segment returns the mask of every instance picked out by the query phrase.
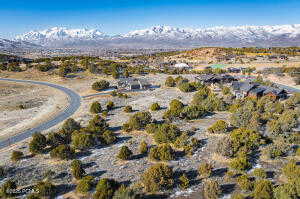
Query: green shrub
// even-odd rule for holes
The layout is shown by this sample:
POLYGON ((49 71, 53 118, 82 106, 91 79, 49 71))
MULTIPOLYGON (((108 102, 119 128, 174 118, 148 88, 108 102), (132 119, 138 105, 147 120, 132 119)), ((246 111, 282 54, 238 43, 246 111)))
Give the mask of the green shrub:
POLYGON ((108 89, 110 85, 109 82, 108 82, 105 80, 101 80, 97 82, 94 82, 92 85, 92 89, 94 90, 98 90, 96 91, 101 90, 108 89))
POLYGON ((115 192, 120 186, 118 182, 112 179, 102 178, 104 179, 99 180, 99 181, 96 187, 96 192, 93 197, 95 199, 112 199, 113 196, 115 192))
POLYGON ((197 105, 201 105, 201 104, 211 93, 210 89, 209 88, 205 86, 205 87, 202 88, 197 91, 194 95, 192 100, 192 104, 197 105))
POLYGON ((159 126, 153 137, 154 137, 155 142, 159 144, 164 143, 173 143, 177 140, 175 139, 181 135, 181 133, 180 129, 176 126, 172 124, 161 124, 163 125, 159 125, 159 126))
POLYGON ((246 199, 246 196, 242 195, 244 194, 239 193, 236 193, 232 194, 230 199, 246 199))
POLYGON ((117 158, 121 159, 122 160, 129 160, 131 157, 133 153, 132 152, 127 146, 122 146, 117 156, 117 158))
POLYGON ((290 160, 282 169, 282 171, 283 175, 287 177, 290 180, 296 179, 298 178, 299 180, 300 176, 300 166, 296 164, 296 161, 294 160, 290 160))
POLYGON ((106 119, 101 118, 99 115, 95 115, 93 119, 90 120, 87 127, 88 131, 97 135, 102 135, 107 129, 108 131, 109 126, 105 120, 106 119))
POLYGON ((235 155, 235 152, 233 148, 233 142, 230 137, 224 137, 226 138, 219 139, 217 142, 215 150, 217 154, 221 154, 223 156, 231 158, 232 157, 235 155))
POLYGON ((39 154, 44 152, 44 148, 47 146, 47 140, 45 136, 43 134, 39 133, 35 133, 32 135, 32 139, 29 144, 29 149, 32 154, 39 154))
POLYGON ((287 153, 290 148, 289 147, 286 143, 282 142, 280 143, 275 143, 271 144, 263 149, 263 154, 267 156, 268 158, 273 159, 282 157, 286 156, 287 153))
POLYGON ((11 180, 7 180, 0 188, 0 195, 2 199, 2 197, 4 198, 8 198, 14 194, 8 192, 10 191, 8 190, 12 190, 17 188, 17 186, 15 182, 11 180))
POLYGON ((133 129, 130 127, 128 123, 124 123, 122 126, 122 130, 128 133, 132 131, 133 129))
POLYGON ((217 181, 213 180, 209 180, 211 179, 207 180, 206 180, 204 184, 203 191, 204 198, 209 199, 218 199, 221 193, 220 187, 217 181))
POLYGON ((185 189, 189 188, 190 184, 190 180, 188 178, 185 174, 181 175, 179 178, 180 184, 179 185, 181 189, 185 189))
POLYGON ((160 110, 161 107, 160 106, 158 103, 153 103, 150 107, 151 112, 152 111, 156 111, 160 110))
POLYGON ((54 67, 50 64, 38 64, 37 66, 36 64, 36 69, 42 72, 46 72, 52 69, 54 67))
POLYGON ((183 108, 184 106, 184 104, 180 101, 176 99, 174 99, 170 102, 169 107, 169 109, 172 110, 179 110, 183 108))
POLYGON ((198 119, 206 115, 207 113, 207 111, 203 109, 203 108, 199 106, 190 105, 185 107, 184 107, 181 112, 180 114, 180 118, 189 120, 198 119))
POLYGON ((102 115, 103 117, 107 117, 108 115, 108 111, 102 111, 102 115))
POLYGON ((18 65, 16 64, 18 63, 9 63, 7 67, 7 71, 16 72, 21 72, 22 70, 20 66, 18 65))
POLYGON ((117 139, 116 135, 111 131, 110 130, 106 130, 103 134, 101 138, 102 138, 104 143, 107 145, 109 145, 115 142, 117 139))
POLYGON ((261 135, 256 131, 243 128, 238 128, 240 129, 236 129, 231 132, 230 136, 235 154, 240 151, 244 151, 248 152, 252 150, 257 148, 260 144, 262 144, 264 140, 263 140, 261 135))
POLYGON ((101 105, 98 101, 94 101, 96 102, 93 102, 90 108, 90 112, 96 114, 101 113, 102 109, 101 105))
POLYGON ((35 188, 36 188, 37 191, 39 196, 43 197, 47 197, 52 198, 56 195, 57 191, 57 190, 56 186, 51 183, 52 182, 46 181, 41 181, 37 183, 35 188))
POLYGON ((164 164, 159 163, 151 166, 142 174, 141 181, 142 185, 143 185, 146 192, 152 192, 163 191, 172 188, 174 184, 173 176, 174 176, 172 168, 164 164))
POLYGON ((176 83, 174 79, 172 79, 174 78, 170 76, 166 79, 165 84, 167 87, 175 87, 176 85, 176 83))
POLYGON ((130 105, 124 107, 124 112, 129 113, 133 111, 132 106, 128 106, 130 105))
POLYGON ((50 155, 53 158, 58 158, 64 160, 68 159, 72 159, 74 157, 75 153, 74 149, 73 149, 68 145, 63 145, 65 144, 61 145, 60 145, 55 148, 51 150, 50 155))
POLYGON ((156 147, 153 147, 150 149, 149 156, 150 159, 155 160, 168 161, 173 160, 175 159, 175 155, 174 151, 170 145, 168 144, 162 144, 156 147))
POLYGON ((80 193, 85 194, 92 190, 94 182, 94 177, 92 176, 86 176, 82 178, 78 183, 76 187, 76 191, 80 193))
POLYGON ((174 119, 179 118, 183 108, 184 108, 184 106, 182 102, 176 99, 174 99, 170 102, 169 107, 169 109, 164 113, 163 118, 166 119, 170 120, 170 121, 174 119))
POLYGON ((230 161, 230 168, 231 168, 238 171, 243 171, 247 170, 251 168, 251 164, 246 156, 247 155, 241 155, 237 157, 230 161))
POLYGON ((115 105, 114 104, 112 101, 108 101, 106 105, 106 109, 109 111, 113 109, 115 105))
POLYGON ((205 178, 209 178, 211 175, 213 171, 213 165, 209 163, 203 162, 205 163, 202 163, 199 165, 198 172, 201 177, 205 178))
POLYGON ((263 179, 267 178, 267 174, 263 168, 255 168, 252 173, 252 175, 256 177, 257 178, 263 179))
POLYGON ((139 195, 135 193, 132 189, 128 188, 123 185, 121 185, 119 189, 115 191, 114 195, 112 199, 140 199, 139 195))
POLYGON ((145 128, 147 124, 149 124, 151 122, 152 118, 150 112, 139 112, 137 113, 136 113, 130 117, 128 122, 127 122, 125 126, 128 131, 133 130, 140 130, 145 128))
POLYGON ((71 118, 67 119, 64 123, 62 127, 62 129, 65 133, 69 133, 70 134, 76 130, 79 130, 81 128, 80 124, 73 119, 74 118, 71 118))
POLYGON ((297 147, 295 154, 296 156, 300 156, 300 146, 298 149, 297 147))
POLYGON ((179 83, 178 87, 180 91, 185 92, 192 92, 196 90, 196 88, 191 84, 187 82, 184 82, 180 84, 179 83))
POLYGON ((148 134, 154 134, 158 129, 160 125, 159 124, 151 123, 149 124, 147 124, 145 129, 148 134))
POLYGON ((53 148, 57 147, 59 145, 64 144, 69 142, 69 140, 66 140, 64 136, 63 137, 63 133, 57 132, 50 132, 47 136, 47 141, 48 145, 49 145, 53 148))
POLYGON ((139 149, 140 153, 143 154, 147 154, 148 152, 148 146, 146 142, 144 141, 143 140, 140 144, 139 149))
POLYGON ((92 135, 88 133, 86 133, 74 132, 72 136, 72 140, 71 144, 75 149, 84 150, 88 149, 94 146, 95 146, 95 137, 92 135))
POLYGON ((174 141, 174 146, 177 148, 183 148, 189 145, 190 143, 189 137, 190 139, 190 137, 187 132, 183 132, 179 137, 178 136, 175 142, 174 141))
POLYGON ((260 181, 256 181, 254 186, 253 195, 254 199, 273 199, 273 187, 272 182, 271 182, 268 180, 258 180, 260 181))
POLYGON ((220 120, 216 122, 212 125, 212 126, 208 128, 208 132, 211 133, 217 134, 226 133, 228 129, 228 125, 225 121, 221 120, 220 120))
POLYGON ((279 186, 274 189, 274 198, 277 199, 296 199, 300 197, 300 188, 299 190, 300 185, 300 181, 299 179, 295 179, 294 182, 296 183, 290 183, 284 184, 279 186))
POLYGON ((0 70, 3 71, 7 70, 7 66, 5 64, 1 63, 0 64, 0 70))
POLYGON ((85 173, 86 173, 84 169, 83 168, 82 162, 79 160, 73 160, 70 166, 71 166, 71 172, 74 178, 78 180, 84 177, 85 173))
POLYGON ((222 88, 222 93, 223 95, 227 95, 231 94, 230 88, 225 86, 225 87, 222 88))
POLYGON ((23 152, 19 151, 13 151, 11 155, 11 160, 13 161, 17 161, 21 159, 22 159, 23 155, 24 156, 23 152))
POLYGON ((253 187, 253 184, 250 179, 247 175, 242 175, 237 178, 237 183, 242 190, 247 191, 251 191, 253 187))

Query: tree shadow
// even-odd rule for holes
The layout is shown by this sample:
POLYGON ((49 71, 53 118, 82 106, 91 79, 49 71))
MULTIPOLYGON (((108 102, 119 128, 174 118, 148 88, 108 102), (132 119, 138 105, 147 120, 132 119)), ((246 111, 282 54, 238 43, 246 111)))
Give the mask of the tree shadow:
POLYGON ((266 171, 267 178, 269 178, 273 179, 275 175, 275 172, 273 171, 266 171))
POLYGON ((25 159, 25 160, 33 158, 35 156, 33 154, 29 154, 29 155, 24 156, 20 159, 25 159))
POLYGON ((115 144, 118 144, 123 143, 131 139, 133 137, 129 136, 124 136, 126 137, 118 137, 118 138, 115 144))
POLYGON ((235 186, 237 185, 233 184, 224 184, 220 186, 222 191, 222 194, 228 194, 232 193, 235 189, 235 186))
POLYGON ((63 173, 60 173, 57 175, 52 178, 54 179, 60 179, 65 177, 69 175, 69 173, 65 172, 61 172, 63 173))
POLYGON ((166 199, 170 196, 167 194, 148 194, 150 195, 146 195, 141 198, 143 199, 166 199))
POLYGON ((96 177, 100 177, 102 175, 106 173, 105 169, 104 171, 94 171, 88 174, 89 175, 96 177))
POLYGON ((130 186, 132 182, 129 180, 125 180, 127 181, 121 181, 120 184, 122 184, 126 186, 127 187, 129 187, 130 186))
POLYGON ((57 193, 56 192, 57 197, 58 195, 62 195, 74 190, 76 187, 76 185, 72 184, 59 184, 61 185, 56 185, 57 193))
POLYGON ((183 151, 175 151, 175 160, 178 160, 184 157, 185 157, 186 153, 183 151))
POLYGON ((79 151, 81 152, 77 152, 75 156, 76 159, 86 157, 91 155, 92 153, 89 151, 79 151))
POLYGON ((131 160, 136 160, 141 159, 147 157, 147 156, 146 152, 145 154, 139 154, 133 155, 131 156, 131 160))
POLYGON ((175 171, 174 174, 174 178, 175 178, 177 182, 176 184, 177 184, 181 183, 179 181, 179 177, 184 174, 185 174, 190 181, 190 186, 191 186, 195 185, 200 184, 201 180, 197 178, 198 174, 198 171, 196 170, 189 170, 187 171, 181 170, 177 171, 175 171))
POLYGON ((84 169, 92 167, 96 165, 98 165, 94 162, 90 162, 83 164, 83 168, 86 168, 84 169))
POLYGON ((113 132, 116 132, 121 130, 122 128, 122 126, 114 126, 116 127, 112 127, 108 128, 113 132))
POLYGON ((213 170, 212 175, 214 177, 224 177, 224 176, 228 170, 228 168, 220 168, 213 170))

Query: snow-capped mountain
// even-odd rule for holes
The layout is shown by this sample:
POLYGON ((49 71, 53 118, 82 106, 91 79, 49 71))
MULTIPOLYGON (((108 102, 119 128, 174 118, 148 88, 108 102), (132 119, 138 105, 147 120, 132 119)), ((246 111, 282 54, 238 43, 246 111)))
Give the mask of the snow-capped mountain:
POLYGON ((259 26, 218 27, 193 29, 189 28, 175 28, 167 26, 156 26, 148 29, 132 31, 126 34, 120 35, 110 36, 103 33, 98 30, 57 28, 57 27, 40 31, 32 31, 16 38, 19 41, 26 41, 47 46, 73 47, 77 46, 96 47, 137 47, 141 48, 145 47, 152 48, 168 48, 208 46, 234 46, 238 47, 243 46, 300 46, 300 24, 294 25, 259 26))
POLYGON ((0 38, 0 50, 8 50, 25 49, 29 49, 41 47, 42 46, 35 45, 37 44, 30 43, 26 41, 13 41, 5 39, 0 38))

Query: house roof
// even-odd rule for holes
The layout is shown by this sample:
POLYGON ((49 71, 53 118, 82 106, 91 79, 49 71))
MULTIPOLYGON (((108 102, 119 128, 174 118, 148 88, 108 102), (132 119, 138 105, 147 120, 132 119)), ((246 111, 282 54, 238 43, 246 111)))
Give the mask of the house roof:
POLYGON ((257 87, 252 89, 248 92, 252 94, 257 94, 262 93, 267 89, 263 87, 257 87))
POLYGON ((265 91, 264 90, 264 94, 268 94, 271 93, 277 95, 286 91, 283 89, 274 88, 270 87, 267 87, 265 91))
POLYGON ((196 77, 196 78, 201 81, 206 81, 210 80, 214 78, 214 76, 210 74, 203 74, 196 77))
POLYGON ((241 84, 239 91, 240 90, 244 92, 248 92, 252 89, 258 86, 256 84, 252 84, 247 82, 243 82, 242 86, 241 84))

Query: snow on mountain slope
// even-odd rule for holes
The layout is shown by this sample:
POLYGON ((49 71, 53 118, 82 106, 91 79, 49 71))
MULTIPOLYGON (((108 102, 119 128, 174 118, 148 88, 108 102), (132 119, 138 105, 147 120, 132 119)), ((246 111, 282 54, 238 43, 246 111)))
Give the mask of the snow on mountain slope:
POLYGON ((183 28, 175 28, 167 26, 156 26, 148 29, 132 31, 123 35, 109 36, 95 29, 75 29, 59 28, 57 27, 41 31, 32 31, 23 35, 18 36, 16 39, 20 41, 27 41, 48 46, 82 46, 95 47, 100 45, 102 47, 182 47, 209 46, 281 46, 300 45, 300 24, 294 25, 259 26, 216 27, 199 29, 183 28))
POLYGON ((89 29, 70 29, 58 27, 53 28, 40 31, 31 31, 25 34, 17 36, 16 39, 19 40, 31 41, 52 40, 58 40, 79 39, 98 39, 106 37, 103 33, 95 29, 87 30, 89 29))
POLYGON ((3 50, 20 49, 28 49, 40 47, 41 46, 35 45, 37 44, 30 43, 26 41, 13 41, 5 39, 1 39, 0 37, 0 49, 3 50))

